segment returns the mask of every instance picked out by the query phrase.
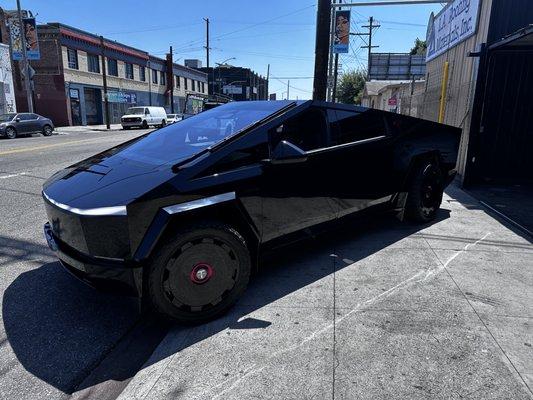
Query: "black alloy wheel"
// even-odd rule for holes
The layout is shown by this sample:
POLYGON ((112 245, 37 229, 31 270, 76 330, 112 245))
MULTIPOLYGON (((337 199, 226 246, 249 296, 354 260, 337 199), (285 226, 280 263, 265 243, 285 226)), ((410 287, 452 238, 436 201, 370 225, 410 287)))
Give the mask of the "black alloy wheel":
POLYGON ((13 139, 17 137, 17 133, 15 129, 16 128, 11 127, 7 127, 5 131, 5 136, 9 139, 13 139))
POLYGON ((171 238, 158 250, 151 267, 149 278, 149 295, 153 306, 157 312, 180 322, 192 324, 208 321, 220 315, 233 305, 244 291, 248 283, 251 269, 250 257, 244 240, 240 234, 229 226, 214 222, 195 226, 179 232, 171 238))
POLYGON ((406 214, 409 219, 418 222, 428 222, 434 220, 442 202, 443 192, 443 183, 442 172, 436 163, 431 161, 425 161, 418 166, 413 175, 409 187, 406 208, 406 214))
POLYGON ((43 136, 51 136, 53 134, 53 130, 51 126, 49 125, 45 125, 43 128, 42 132, 43 136))

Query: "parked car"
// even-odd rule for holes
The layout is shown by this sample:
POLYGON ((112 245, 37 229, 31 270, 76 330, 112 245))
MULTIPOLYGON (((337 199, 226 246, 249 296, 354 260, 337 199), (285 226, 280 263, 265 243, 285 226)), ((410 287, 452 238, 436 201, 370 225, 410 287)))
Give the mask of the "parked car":
POLYGON ((183 115, 181 114, 167 114, 167 124, 171 124, 183 120, 183 115))
POLYGON ((460 129, 418 119, 361 107, 312 101, 255 101, 229 103, 127 142, 56 173, 44 183, 43 196, 49 221, 44 228, 47 241, 67 270, 96 287, 113 288, 147 299, 157 312, 183 322, 202 322, 218 316, 230 307, 243 293, 262 250, 284 241, 286 237, 324 228, 325 224, 359 212, 392 209, 412 220, 424 223, 434 219, 441 204, 444 189, 454 177, 460 136, 460 129))
POLYGON ((45 136, 52 136, 54 129, 54 124, 50 119, 34 113, 10 113, 6 114, 0 115, 0 136, 7 137, 5 138, 13 139, 21 135, 26 135, 36 133, 40 133, 45 136))
POLYGON ((162 107, 142 106, 144 107, 130 107, 127 111, 125 115, 121 117, 121 124, 124 129, 129 129, 132 127, 138 127, 146 129, 150 126, 159 127, 165 126, 167 122, 167 115, 165 109, 162 107))

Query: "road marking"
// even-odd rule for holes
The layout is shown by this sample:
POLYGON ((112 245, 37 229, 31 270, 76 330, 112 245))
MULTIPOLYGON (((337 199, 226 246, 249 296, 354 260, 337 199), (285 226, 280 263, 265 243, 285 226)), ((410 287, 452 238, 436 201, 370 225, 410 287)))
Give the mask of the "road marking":
POLYGON ((20 173, 12 174, 8 175, 0 176, 0 179, 4 179, 20 176, 28 174, 26 172, 22 172, 20 173))
POLYGON ((0 152, 0 155, 5 155, 26 152, 30 152, 49 148, 65 146, 67 145, 91 142, 101 142, 101 138, 97 139, 88 139, 58 143, 38 146, 28 147, 0 152))

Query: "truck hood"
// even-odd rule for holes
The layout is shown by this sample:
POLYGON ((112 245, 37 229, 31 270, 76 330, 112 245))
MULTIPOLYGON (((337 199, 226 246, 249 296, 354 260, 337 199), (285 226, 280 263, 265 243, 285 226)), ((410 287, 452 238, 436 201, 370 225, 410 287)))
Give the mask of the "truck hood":
POLYGON ((121 157, 119 153, 108 157, 98 155, 67 168, 55 174, 46 181, 43 186, 43 194, 49 201, 54 202, 74 208, 83 209, 89 209, 105 207, 125 206, 148 191, 167 181, 176 175, 172 170, 171 165, 163 165, 157 166, 121 157))
POLYGON ((126 114, 121 117, 122 118, 135 118, 133 117, 141 118, 141 119, 145 116, 142 114, 126 114))

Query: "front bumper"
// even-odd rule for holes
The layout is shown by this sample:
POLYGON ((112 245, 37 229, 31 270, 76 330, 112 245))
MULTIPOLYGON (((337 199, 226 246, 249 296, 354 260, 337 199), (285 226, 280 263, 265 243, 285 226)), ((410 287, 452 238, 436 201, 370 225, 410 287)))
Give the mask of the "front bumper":
POLYGON ((51 250, 55 252, 60 262, 65 269, 77 278, 95 289, 105 292, 130 296, 140 297, 142 293, 142 266, 130 264, 123 260, 100 257, 94 257, 80 252, 59 240, 53 233, 50 224, 47 222, 44 226, 45 237, 51 250))
POLYGON ((142 125, 142 121, 121 121, 122 128, 123 127, 141 127, 142 125))

